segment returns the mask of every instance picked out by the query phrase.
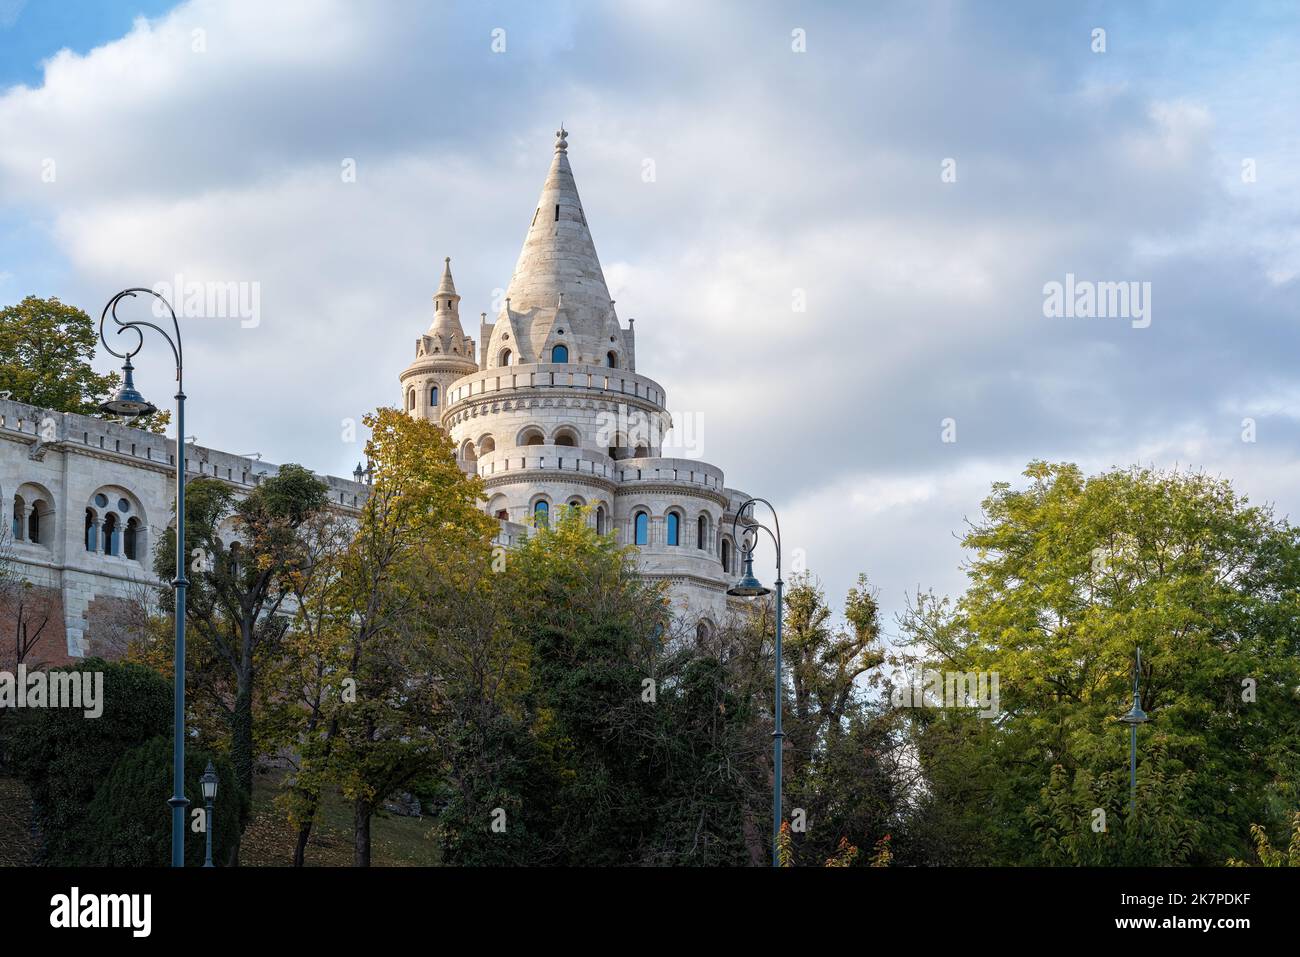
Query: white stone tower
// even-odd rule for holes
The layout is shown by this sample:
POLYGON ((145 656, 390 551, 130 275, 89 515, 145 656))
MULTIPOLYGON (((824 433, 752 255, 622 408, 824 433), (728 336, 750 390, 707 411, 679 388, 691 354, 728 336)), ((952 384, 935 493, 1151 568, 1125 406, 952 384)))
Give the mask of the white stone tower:
POLYGON ((587 506, 596 529, 639 547, 639 569, 644 576, 667 580, 679 617, 707 629, 721 622, 727 613, 726 588, 738 570, 739 557, 730 532, 734 509, 749 496, 725 487, 721 469, 697 460, 662 456, 664 436, 671 426, 664 390, 657 382, 637 373, 633 324, 620 324, 602 272, 568 158, 567 131, 559 130, 552 162, 530 221, 503 307, 493 324, 481 323, 479 343, 486 343, 475 362, 474 342, 463 334, 449 264, 435 298, 435 321, 417 344, 417 359, 401 374, 403 405, 410 414, 436 420, 454 440, 463 468, 481 475, 487 488, 489 513, 502 521, 502 539, 508 542, 567 506, 587 506))

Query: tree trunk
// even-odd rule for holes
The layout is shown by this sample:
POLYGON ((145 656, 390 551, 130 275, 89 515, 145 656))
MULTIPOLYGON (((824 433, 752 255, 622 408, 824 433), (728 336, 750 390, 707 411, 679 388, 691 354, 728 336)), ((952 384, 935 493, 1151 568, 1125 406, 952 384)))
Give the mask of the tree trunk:
POLYGON ((371 824, 373 809, 369 802, 359 799, 354 802, 354 867, 369 867, 371 862, 371 824))
MULTIPOLYGON (((298 830, 293 861, 293 867, 303 867, 305 862, 305 851, 310 839, 315 815, 320 805, 321 799, 319 793, 304 793, 308 809, 298 830)), ((337 717, 332 718, 326 732, 322 762, 327 764, 331 755, 333 742, 338 731, 339 721, 337 717)))
MULTIPOLYGON (((238 675, 236 695, 231 721, 231 758, 237 784, 251 802, 253 782, 253 739, 252 692, 253 676, 251 662, 246 658, 246 665, 238 675)), ((244 821, 242 821, 232 846, 227 866, 237 866, 244 821)))
POLYGON ((742 831, 745 846, 749 856, 750 866, 761 867, 767 864, 768 855, 753 814, 748 809, 744 811, 742 831))
POLYGON ((310 839, 312 828, 312 822, 310 818, 299 827, 297 834, 293 859, 293 867, 303 867, 305 862, 305 851, 310 839))

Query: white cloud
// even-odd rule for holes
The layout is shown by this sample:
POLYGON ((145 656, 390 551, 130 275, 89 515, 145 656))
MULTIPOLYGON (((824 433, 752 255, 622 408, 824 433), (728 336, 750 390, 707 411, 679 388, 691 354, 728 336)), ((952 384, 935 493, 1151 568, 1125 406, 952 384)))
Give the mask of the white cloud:
MULTIPOLYGON (((255 330, 222 319, 186 324, 190 418, 205 443, 349 472, 360 448, 340 442, 340 420, 396 398, 396 378, 424 327, 442 255, 452 256, 467 332, 508 280, 561 119, 591 225, 621 316, 637 318, 639 369, 668 387, 670 407, 705 417, 706 458, 726 468, 729 482, 781 502, 787 525, 836 595, 861 567, 890 588, 961 585, 954 534, 994 480, 1013 478, 1031 457, 1075 458, 1102 468, 1143 458, 1219 463, 1269 487, 1260 451, 1285 475, 1292 467, 1277 427, 1252 452, 1238 442, 1242 381, 1289 385, 1294 347, 1295 207, 1233 186, 1247 109, 1230 115, 1231 150, 1214 89, 1177 95, 1106 60, 1049 61, 1042 40, 1062 23, 954 3, 917 17, 911 8, 808 10, 808 53, 791 53, 788 17, 740 5, 658 4, 518 7, 195 0, 90 53, 54 55, 41 86, 0 93, 0 222, 21 221, 24 236, 47 236, 72 277, 58 294, 94 313, 117 288, 185 277, 260 283, 263 319, 255 330), (1070 272, 1095 279, 1154 281, 1157 313, 1149 331, 1042 318, 1041 286, 1070 272), (957 419, 957 445, 940 443, 940 420, 957 419), (507 29, 508 53, 491 53, 491 29, 507 29), (940 162, 957 159, 957 183, 940 182, 940 162), (340 163, 356 160, 357 183, 341 182, 340 163), (56 182, 41 180, 44 160, 56 160, 56 182), (656 181, 642 181, 644 160, 655 161, 656 181)), ((1285 169, 1291 134, 1275 123, 1250 129, 1266 170, 1285 169)), ((32 285, 27 266, 7 264, 6 298, 19 298, 32 285)), ((161 356, 145 353, 137 382, 167 382, 161 356)))

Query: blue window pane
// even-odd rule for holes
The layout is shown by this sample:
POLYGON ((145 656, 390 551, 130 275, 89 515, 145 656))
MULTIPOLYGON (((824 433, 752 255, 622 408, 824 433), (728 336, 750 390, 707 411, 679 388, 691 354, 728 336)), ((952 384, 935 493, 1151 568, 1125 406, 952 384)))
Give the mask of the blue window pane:
POLYGON ((567 345, 555 345, 552 351, 552 363, 566 363, 569 362, 567 345))
POLYGON ((669 513, 667 517, 667 544, 675 546, 679 544, 679 517, 674 513, 669 513))
POLYGON ((638 512, 635 518, 635 544, 640 545, 644 545, 648 544, 648 515, 644 512, 638 512))
POLYGON ((534 508, 535 521, 538 526, 544 526, 548 524, 549 514, 549 507, 547 502, 543 501, 539 501, 534 508))

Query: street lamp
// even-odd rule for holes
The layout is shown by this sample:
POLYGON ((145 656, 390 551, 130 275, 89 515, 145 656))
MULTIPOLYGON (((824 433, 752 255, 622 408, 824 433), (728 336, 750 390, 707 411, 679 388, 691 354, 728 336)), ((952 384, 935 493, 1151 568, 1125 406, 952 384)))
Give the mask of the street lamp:
POLYGON ((108 301, 102 313, 99 328, 100 339, 109 353, 124 360, 124 378, 117 394, 101 404, 100 409, 105 413, 129 417, 151 414, 157 409, 134 388, 132 358, 143 346, 142 328, 153 329, 167 341, 175 357, 177 390, 175 396, 177 410, 176 437, 176 574, 172 583, 175 591, 174 719, 173 734, 173 796, 167 801, 172 810, 172 867, 184 867, 184 817, 188 802, 184 795, 185 628, 186 589, 188 584, 185 574, 185 441, 182 344, 176 315, 170 304, 159 294, 143 287, 120 291, 108 301), (166 307, 173 323, 174 339, 158 326, 146 321, 124 321, 116 315, 116 307, 125 298, 133 298, 139 293, 153 296, 166 307), (137 336, 135 347, 123 352, 116 352, 105 337, 105 321, 110 315, 117 327, 117 335, 129 330, 137 336))
POLYGON ((1140 646, 1136 651, 1136 657, 1133 675, 1133 703, 1131 709, 1124 715, 1118 718, 1120 722, 1128 724, 1130 728, 1130 813, 1135 812, 1136 796, 1136 765, 1137 731, 1139 725, 1147 722, 1150 717, 1141 709, 1139 683, 1141 660, 1140 646))
POLYGON ((206 807, 205 822, 206 841, 205 868, 214 867, 212 856, 212 837, 214 826, 213 807, 218 785, 218 777, 210 759, 205 771, 200 780, 202 792, 206 807))
POLYGON ((727 591, 728 595, 739 597, 759 597, 770 594, 770 590, 759 582, 753 573, 753 552, 759 528, 768 533, 774 543, 776 555, 776 601, 774 707, 774 765, 772 867, 780 867, 778 846, 782 815, 782 748, 784 735, 782 729, 782 654, 783 582, 781 576, 781 536, 776 509, 764 498, 749 498, 737 511, 732 523, 733 539, 736 539, 736 526, 742 516, 746 519, 744 535, 742 539, 743 571, 741 578, 727 591), (757 502, 764 503, 772 514, 775 532, 752 517, 752 507, 757 502))

